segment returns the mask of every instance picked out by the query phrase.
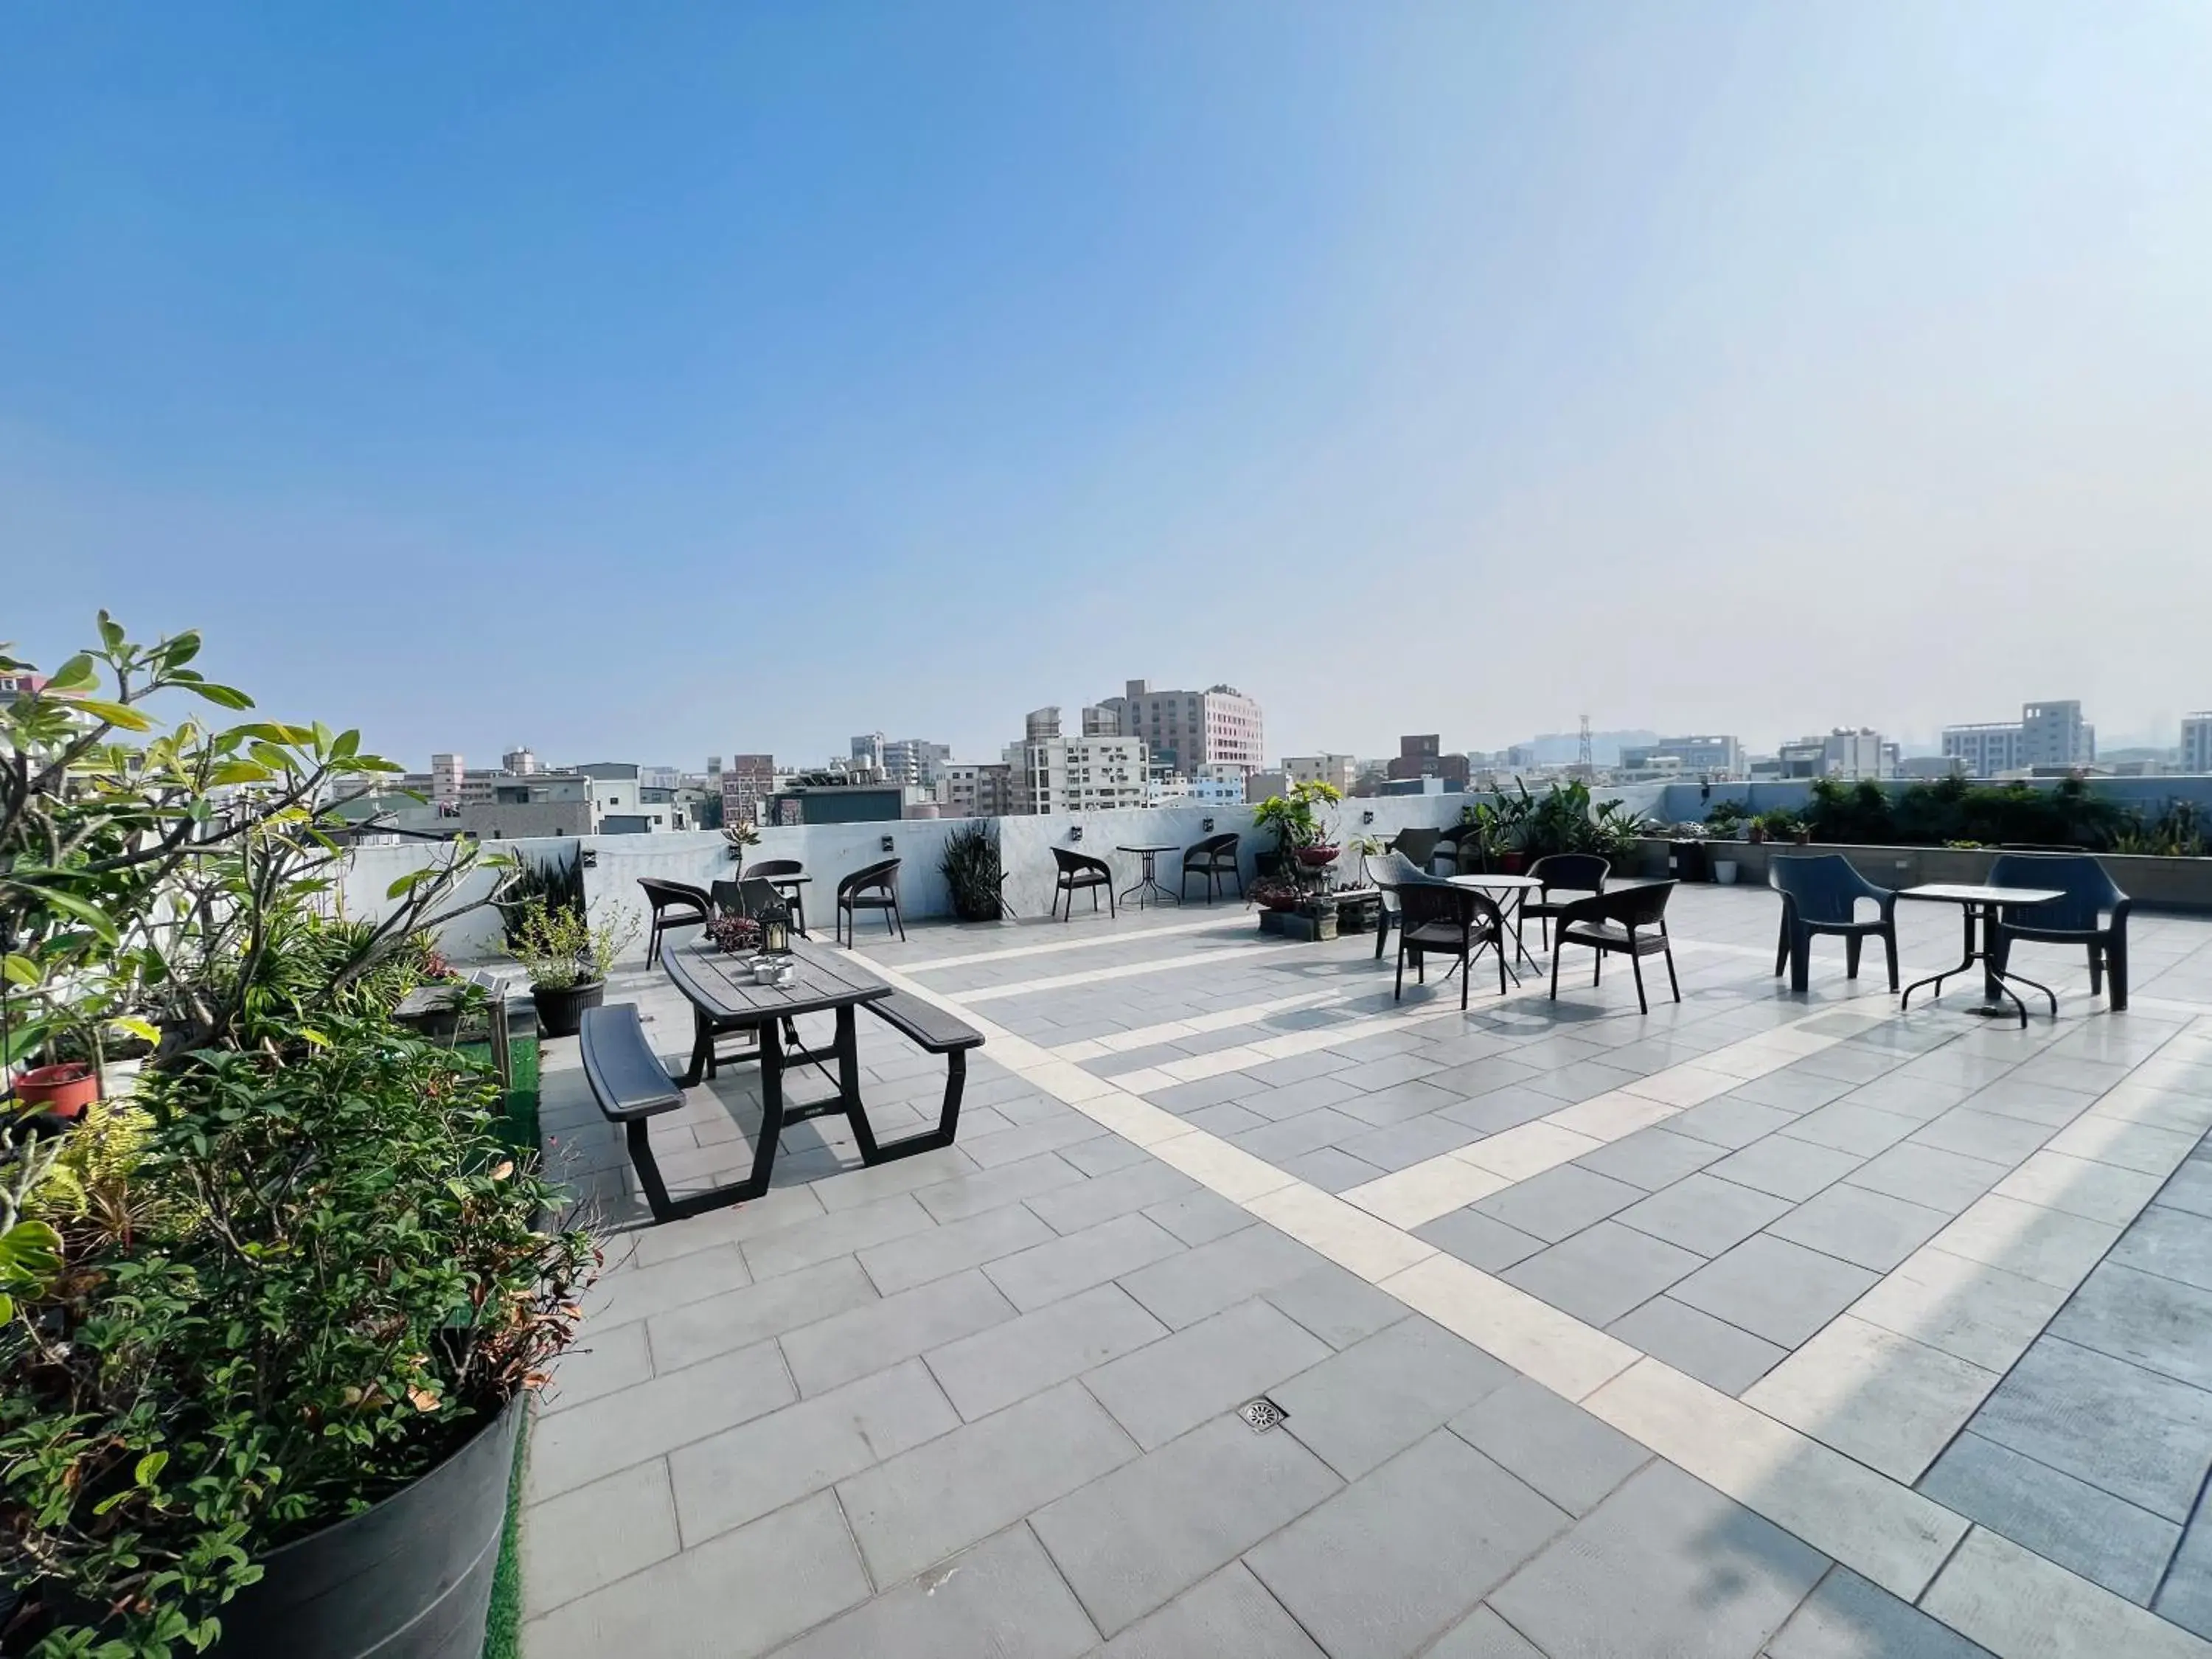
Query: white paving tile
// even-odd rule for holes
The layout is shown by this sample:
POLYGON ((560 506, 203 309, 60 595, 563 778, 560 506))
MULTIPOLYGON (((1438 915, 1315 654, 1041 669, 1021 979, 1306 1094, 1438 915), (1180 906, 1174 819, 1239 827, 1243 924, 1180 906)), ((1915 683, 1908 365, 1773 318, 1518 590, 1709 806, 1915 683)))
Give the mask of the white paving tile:
POLYGON ((2212 1646, 2147 1610, 1981 1527, 1975 1527, 1921 1601, 1922 1609, 2004 1659, 2072 1659, 2075 1656, 2106 1656, 2118 1659, 2204 1659, 2212 1646))
POLYGON ((1611 1091, 1552 1114, 1540 1121, 1608 1143, 1678 1115, 1683 1107, 1658 1099, 1635 1095, 1625 1089, 1611 1091))
POLYGON ((1992 1190, 1997 1194, 2097 1221, 2125 1225, 2132 1222, 2160 1189, 2164 1177, 2080 1158, 2048 1147, 2033 1154, 1992 1190))
POLYGON ((1745 1402, 1907 1485, 1915 1483, 2001 1379, 2001 1375, 1847 1314, 1835 1319, 1740 1396, 1745 1402))
POLYGON ((1437 1254, 1436 1248, 1302 1181, 1248 1200, 1245 1209, 1373 1284, 1437 1254))
POLYGON ((1623 1085, 1625 1091, 1680 1108, 1686 1108, 1716 1097, 1736 1087, 1742 1079, 1694 1063, 1685 1063, 1623 1085))
POLYGON ((1246 1204, 1254 1198, 1291 1184, 1296 1179, 1273 1165, 1206 1132, 1187 1129, 1184 1133, 1152 1145, 1152 1154, 1192 1177, 1232 1202, 1246 1204))
POLYGON ((1540 1120, 1514 1127, 1448 1155, 1518 1182, 1566 1163, 1605 1144, 1598 1139, 1540 1120))
POLYGON ((2055 1285, 1931 1246, 1924 1246, 1858 1298, 1849 1311, 1853 1316, 2000 1374, 2014 1364, 2066 1300, 2072 1286, 2055 1285))
POLYGON ((2122 1228, 1993 1194, 1978 1200, 1929 1243, 1934 1247, 2071 1291, 2118 1238, 2122 1228))
POLYGON ((1512 1185, 1507 1177, 1446 1155, 1432 1158, 1344 1191, 1341 1197, 1395 1226, 1411 1230, 1512 1185))
POLYGON ((1455 1258, 1438 1254, 1382 1281, 1381 1289, 1571 1401, 1578 1401, 1639 1359, 1639 1351, 1455 1258))

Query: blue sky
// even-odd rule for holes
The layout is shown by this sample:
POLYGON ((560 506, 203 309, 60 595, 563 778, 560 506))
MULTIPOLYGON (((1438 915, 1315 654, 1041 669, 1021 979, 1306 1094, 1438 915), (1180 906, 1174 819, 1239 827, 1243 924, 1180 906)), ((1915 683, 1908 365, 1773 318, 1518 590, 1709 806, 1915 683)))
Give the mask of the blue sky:
POLYGON ((1573 724, 1737 731, 1755 743, 1849 721, 1925 738, 1947 720, 2004 718, 2026 697, 2081 696, 2109 742, 2212 704, 2212 9, 2202 6, 1256 4, 16 8, 0 42, 0 635, 55 660, 106 604, 141 630, 201 626, 211 664, 279 712, 352 724, 414 765, 434 748, 682 761, 757 747, 806 757, 876 726, 993 756, 1031 707, 1109 696, 1126 678, 1239 684, 1266 705, 1271 748, 1387 752, 1401 730, 1481 747, 1573 724))

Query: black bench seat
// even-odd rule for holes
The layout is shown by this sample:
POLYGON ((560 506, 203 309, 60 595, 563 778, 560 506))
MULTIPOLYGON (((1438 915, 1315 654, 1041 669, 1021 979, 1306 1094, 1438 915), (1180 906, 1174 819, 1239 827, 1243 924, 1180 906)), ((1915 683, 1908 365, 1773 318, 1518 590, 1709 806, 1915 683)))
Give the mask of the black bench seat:
POLYGON ((951 1054, 982 1045, 984 1037, 955 1015, 902 990, 862 1005, 927 1052, 939 1054, 951 1054))
POLYGON ((651 1045, 635 1004, 618 1004, 583 1010, 579 1035, 580 1057, 595 1102, 610 1121, 624 1123, 676 1109, 683 1104, 683 1093, 651 1045))

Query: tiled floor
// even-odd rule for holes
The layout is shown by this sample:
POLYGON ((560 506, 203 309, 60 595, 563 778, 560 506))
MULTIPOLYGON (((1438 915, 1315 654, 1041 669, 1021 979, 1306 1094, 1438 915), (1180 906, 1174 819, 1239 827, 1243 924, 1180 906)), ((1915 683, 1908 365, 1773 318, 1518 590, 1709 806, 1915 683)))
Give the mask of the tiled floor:
MULTIPOLYGON (((1395 1004, 1369 938, 1308 946, 1261 940, 1235 906, 1055 927, 923 928, 863 954, 984 1029, 956 1147, 865 1172, 835 1119, 791 1131, 768 1199, 667 1227, 642 1226, 621 1149, 556 1044, 545 1073, 548 1146, 611 1236, 609 1269, 537 1429, 525 1541, 531 1659, 671 1654, 1772 1655, 2212 1652, 2212 1533, 2195 1524, 2212 1443, 2212 1160, 2192 1155, 2212 1118, 2212 923, 2135 917, 2136 1007, 2114 1017, 2060 952, 2036 957, 2064 993, 2060 1018, 2017 1026, 1973 1018, 1971 988, 1913 1011, 1820 955, 1809 997, 1773 981, 1771 895, 1690 887, 1671 913, 1684 997, 1639 1015, 1623 974, 1595 988, 1571 960, 1558 1001, 1479 977, 1471 1008, 1437 979, 1395 1004), (1261 1434, 1234 1412, 1264 1394, 1288 1417, 1261 1434)), ((741 1066, 653 1127, 671 1182, 727 1180, 750 1163, 750 1085, 741 1066)), ((943 1069, 864 1019, 866 1092, 879 1134, 934 1118, 943 1069)), ((1956 953, 1947 916, 1906 909, 1907 977, 1956 953)), ((688 1017, 664 980, 631 986, 667 1053, 687 1046, 688 1017)))

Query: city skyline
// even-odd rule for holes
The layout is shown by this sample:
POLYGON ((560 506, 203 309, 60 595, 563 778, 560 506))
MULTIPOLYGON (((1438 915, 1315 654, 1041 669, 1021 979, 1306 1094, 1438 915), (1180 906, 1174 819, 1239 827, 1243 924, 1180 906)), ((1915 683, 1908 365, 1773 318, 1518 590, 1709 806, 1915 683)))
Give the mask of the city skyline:
POLYGON ((2192 434, 2212 428, 2212 16, 2196 8, 2101 15, 2039 4, 1814 11, 1692 7, 1056 13, 702 11, 585 30, 527 11, 457 15, 429 51, 399 15, 47 8, 19 19, 0 70, 0 180, 12 207, 0 282, 0 543, 11 556, 7 635, 57 660, 105 604, 140 631, 203 628, 210 660, 283 711, 340 710, 384 750, 497 752, 520 735, 567 753, 836 752, 851 732, 890 720, 987 758, 1024 708, 1094 699, 1127 677, 1242 686, 1268 709, 1271 749, 1389 753, 1407 730, 1480 750, 1595 722, 1774 740, 1862 722, 1917 744, 2050 695, 2081 699, 2116 747, 2203 708, 2212 478, 2192 434))

